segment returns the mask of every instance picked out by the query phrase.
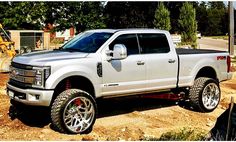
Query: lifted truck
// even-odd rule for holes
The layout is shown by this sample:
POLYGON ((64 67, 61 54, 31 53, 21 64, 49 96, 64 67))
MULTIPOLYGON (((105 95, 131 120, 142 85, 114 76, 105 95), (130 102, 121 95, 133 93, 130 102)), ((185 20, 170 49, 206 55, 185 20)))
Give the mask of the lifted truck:
POLYGON ((175 49, 169 32, 161 30, 147 29, 123 29, 119 30, 106 29, 102 30, 91 30, 80 34, 57 50, 51 51, 41 51, 22 55, 14 58, 11 67, 10 79, 7 85, 7 93, 11 98, 11 102, 19 102, 26 105, 43 106, 50 106, 52 123, 59 131, 67 133, 86 133, 92 130, 93 125, 96 119, 97 110, 96 99, 101 98, 123 96, 138 94, 144 94, 154 92, 168 91, 178 93, 185 93, 185 99, 189 100, 193 107, 202 112, 211 112, 216 108, 220 101, 220 91, 219 82, 230 79, 232 75, 230 72, 230 58, 227 52, 208 50, 180 49, 175 49))

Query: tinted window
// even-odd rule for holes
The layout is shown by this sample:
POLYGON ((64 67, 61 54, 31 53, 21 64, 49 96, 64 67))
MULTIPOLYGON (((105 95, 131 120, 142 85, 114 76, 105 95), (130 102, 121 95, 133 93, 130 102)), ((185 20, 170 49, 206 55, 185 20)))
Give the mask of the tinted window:
POLYGON ((166 34, 140 34, 138 35, 139 41, 139 43, 142 50, 142 53, 166 53, 170 51, 169 44, 167 39, 165 35, 166 34))
POLYGON ((74 38, 70 41, 65 44, 62 48, 63 50, 76 51, 80 52, 93 53, 97 51, 100 47, 101 46, 111 37, 113 33, 97 32, 87 32, 80 34, 74 38))
POLYGON ((113 50, 114 45, 117 44, 123 44, 125 45, 127 49, 127 53, 128 55, 135 54, 139 54, 138 44, 137 42, 137 38, 135 34, 123 34, 125 35, 121 35, 118 37, 110 44, 109 49, 112 50, 113 50))

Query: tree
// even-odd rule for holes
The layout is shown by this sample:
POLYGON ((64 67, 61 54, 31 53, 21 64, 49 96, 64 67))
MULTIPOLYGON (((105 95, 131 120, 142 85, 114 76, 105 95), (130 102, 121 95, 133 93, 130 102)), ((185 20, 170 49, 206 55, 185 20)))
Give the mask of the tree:
POLYGON ((187 2, 185 2, 181 8, 180 10, 180 14, 178 22, 180 26, 181 30, 182 41, 186 43, 191 44, 192 47, 196 47, 196 33, 197 29, 196 14, 195 10, 191 4, 187 2))
POLYGON ((106 26, 104 22, 105 17, 103 14, 103 8, 100 2, 45 2, 0 2, 0 21, 3 25, 9 29, 32 29, 30 30, 37 29, 41 29, 49 23, 55 26, 54 30, 58 31, 62 31, 71 27, 75 27, 79 31, 83 31, 87 29, 101 28, 105 28, 106 26))
POLYGON ((47 12, 45 23, 55 24, 54 30, 59 31, 63 31, 71 27, 75 27, 77 32, 79 32, 90 29, 101 28, 105 28, 106 26, 104 20, 106 18, 103 14, 103 8, 101 4, 101 2, 48 2, 47 5, 47 9, 46 14, 47 12))
POLYGON ((108 2, 106 6, 105 7, 105 14, 108 15, 107 21, 106 21, 108 28, 153 28, 153 23, 155 10, 157 3, 158 2, 108 2))
POLYGON ((166 7, 165 7, 163 3, 160 3, 158 7, 156 8, 153 25, 154 23, 154 27, 159 28, 157 29, 168 30, 168 32, 171 28, 170 17, 170 13, 166 7))
POLYGON ((180 11, 181 6, 182 8, 183 2, 176 2, 172 1, 170 2, 164 2, 165 6, 170 10, 170 14, 171 24, 171 28, 170 32, 173 33, 179 32, 178 33, 181 31, 178 23, 178 22, 180 11))
POLYGON ((228 31, 228 20, 227 12, 225 6, 223 2, 209 2, 208 5, 209 8, 207 10, 207 19, 208 19, 206 27, 206 34, 209 35, 221 35, 228 31))
POLYGON ((200 2, 196 8, 196 14, 197 26, 198 24, 197 30, 201 32, 203 34, 201 35, 206 35, 207 31, 206 33, 207 25, 207 20, 205 19, 208 19, 207 14, 207 3, 205 1, 201 1, 203 2, 200 2))
POLYGON ((213 9, 225 9, 226 8, 224 3, 222 2, 224 1, 219 2, 221 1, 217 2, 218 1, 214 2, 208 2, 208 6, 213 9))
POLYGON ((0 18, 3 25, 9 29, 38 29, 42 27, 44 23, 43 24, 45 16, 43 16, 45 12, 44 3, 42 2, 0 2, 1 12, 0 18))

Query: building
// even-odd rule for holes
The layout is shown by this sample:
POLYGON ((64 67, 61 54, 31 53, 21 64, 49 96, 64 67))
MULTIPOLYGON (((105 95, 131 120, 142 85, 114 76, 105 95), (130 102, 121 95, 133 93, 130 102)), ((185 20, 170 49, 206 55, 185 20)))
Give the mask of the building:
POLYGON ((49 32, 45 32, 41 30, 9 30, 10 35, 13 42, 14 40, 15 44, 15 50, 19 51, 17 52, 20 53, 26 53, 37 50, 46 50, 50 48, 50 34, 49 32))

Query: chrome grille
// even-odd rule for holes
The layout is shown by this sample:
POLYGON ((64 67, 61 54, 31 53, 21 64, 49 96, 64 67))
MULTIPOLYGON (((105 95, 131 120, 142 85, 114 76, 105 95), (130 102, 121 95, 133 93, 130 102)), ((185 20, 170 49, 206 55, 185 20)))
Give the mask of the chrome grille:
POLYGON ((33 84, 35 80, 36 72, 35 70, 31 70, 21 69, 13 67, 10 67, 10 79, 12 79, 16 81, 23 82, 21 83, 33 84))
POLYGON ((34 66, 21 64, 12 62, 10 69, 11 73, 10 72, 10 77, 9 84, 11 84, 15 86, 17 86, 21 88, 44 88, 45 82, 45 80, 49 77, 50 73, 50 66, 34 66))

